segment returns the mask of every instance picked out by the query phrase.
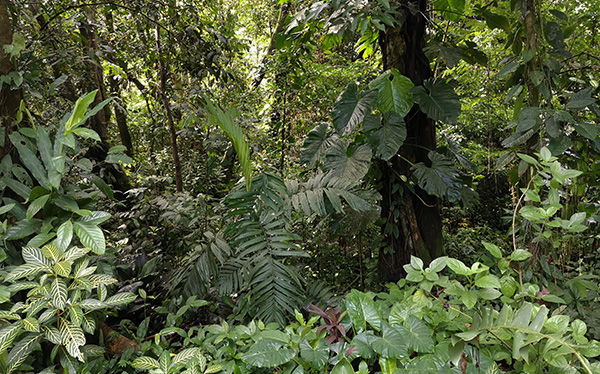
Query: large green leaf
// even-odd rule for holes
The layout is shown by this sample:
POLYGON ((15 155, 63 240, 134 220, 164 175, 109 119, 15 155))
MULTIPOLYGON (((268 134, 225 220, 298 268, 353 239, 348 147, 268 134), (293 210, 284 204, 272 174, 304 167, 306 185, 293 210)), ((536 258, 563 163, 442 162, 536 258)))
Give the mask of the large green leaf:
POLYGON ((595 103, 596 99, 592 97, 593 89, 592 87, 588 87, 574 93, 566 107, 569 109, 580 110, 585 108, 595 103))
POLYGON ((414 87, 411 91, 414 97, 414 100, 418 103, 421 110, 434 120, 444 122, 450 124, 456 123, 461 112, 461 104, 458 96, 452 87, 443 80, 431 78, 425 81, 422 86, 414 87))
POLYGON ((406 138, 407 134, 406 125, 402 117, 395 112, 385 112, 382 126, 368 136, 368 140, 377 157, 379 157, 386 161, 395 156, 406 138))
POLYGON ((58 249, 62 251, 66 251, 71 242, 73 235, 73 226, 70 220, 66 220, 58 229, 57 232, 57 236, 55 244, 58 249))
POLYGON ((338 139, 327 149, 326 160, 324 167, 325 172, 330 172, 335 176, 353 181, 360 181, 368 171, 372 155, 371 148, 366 145, 361 145, 355 148, 348 149, 348 144, 341 139, 338 139))
POLYGON ((378 90, 378 108, 382 113, 391 112, 395 112, 402 118, 407 115, 413 105, 413 97, 410 91, 414 86, 410 79, 402 75, 395 69, 392 69, 385 72, 369 84, 370 88, 378 90))
POLYGON ((381 337, 373 338, 372 345, 373 350, 385 358, 395 358, 406 357, 408 352, 408 343, 406 334, 402 334, 396 329, 390 326, 386 323, 383 323, 383 333, 381 337))
POLYGON ((415 316, 411 315, 406 318, 406 331, 409 337, 407 340, 410 349, 419 352, 424 352, 432 350, 434 346, 432 335, 426 324, 421 320, 415 316))
POLYGON ((83 245, 91 249, 95 253, 100 255, 104 253, 106 248, 105 245, 105 238, 100 227, 92 223, 76 221, 75 224, 75 232, 83 245))
POLYGON ((28 147, 26 142, 21 134, 17 132, 10 133, 10 139, 13 144, 18 151, 20 157, 24 165, 31 173, 36 179, 40 185, 47 189, 51 188, 48 178, 47 173, 44 167, 40 161, 34 153, 28 147))
POLYGON ((357 331, 366 330, 367 323, 372 326, 375 330, 380 331, 382 323, 382 318, 371 296, 362 292, 353 289, 346 298, 346 306, 350 317, 357 331))
POLYGON ((303 359, 310 363, 314 367, 323 367, 327 363, 329 356, 329 350, 326 344, 324 339, 319 339, 314 346, 306 340, 303 340, 300 344, 300 353, 303 359))
POLYGON ((27 210, 26 217, 27 220, 31 220, 41 209, 43 209, 50 197, 50 195, 43 195, 31 202, 27 210))
POLYGON ((355 372, 352 366, 348 360, 348 359, 344 357, 344 358, 337 363, 334 367, 331 372, 331 374, 354 374, 355 372))
POLYGON ((215 123, 225 132, 232 142, 239 159, 247 190, 250 190, 252 178, 252 170, 249 145, 241 127, 235 123, 233 111, 224 112, 218 107, 212 103, 212 101, 205 97, 207 109, 211 112, 213 122, 215 123))
POLYGON ((377 101, 378 95, 376 90, 370 90, 361 95, 358 91, 358 86, 354 83, 350 83, 338 98, 334 105, 333 118, 333 124, 336 131, 341 137, 352 133, 363 120, 367 114, 371 113, 377 101))
POLYGON ((420 187, 431 195, 447 199, 451 202, 458 202, 461 198, 462 183, 458 178, 458 170, 455 166, 452 160, 436 152, 431 151, 428 156, 432 162, 431 167, 427 167, 424 163, 420 163, 413 165, 412 169, 420 187))
POLYGON ((313 128, 308 134, 300 153, 300 162, 307 164, 311 168, 315 166, 317 162, 324 154, 327 148, 331 143, 334 138, 327 136, 329 126, 327 122, 322 122, 313 128))
POLYGON ((84 95, 77 100, 74 108, 67 120, 65 124, 65 128, 66 132, 71 131, 73 127, 74 127, 82 121, 89 106, 94 100, 98 90, 95 90, 91 92, 84 95))
POLYGON ((282 365, 290 361, 296 354, 294 350, 287 348, 282 348, 282 344, 268 340, 260 340, 252 346, 242 358, 245 362, 258 367, 274 367, 282 365))

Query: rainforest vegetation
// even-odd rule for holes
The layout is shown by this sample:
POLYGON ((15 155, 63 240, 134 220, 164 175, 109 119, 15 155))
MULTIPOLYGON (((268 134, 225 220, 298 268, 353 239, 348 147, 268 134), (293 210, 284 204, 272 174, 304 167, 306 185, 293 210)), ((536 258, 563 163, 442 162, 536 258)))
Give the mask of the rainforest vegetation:
POLYGON ((600 255, 600 2, 591 0, 0 0, 0 373, 236 373, 376 373, 389 374, 412 373, 600 373, 600 308, 598 296, 600 255))

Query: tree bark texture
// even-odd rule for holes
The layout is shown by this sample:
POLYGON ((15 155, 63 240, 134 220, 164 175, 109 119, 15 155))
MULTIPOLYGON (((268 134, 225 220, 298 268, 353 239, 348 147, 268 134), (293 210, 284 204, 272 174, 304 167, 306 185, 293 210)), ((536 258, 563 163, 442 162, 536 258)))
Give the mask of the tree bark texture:
MULTIPOLYGON (((10 85, 3 84, 0 93, 0 123, 4 131, 4 136, 1 141, 3 145, 0 149, 0 160, 7 154, 11 152, 12 147, 8 137, 11 132, 16 126, 16 115, 19 108, 22 97, 21 90, 16 89, 12 89, 10 85)), ((13 36, 11 26, 11 21, 9 13, 9 0, 0 0, 0 76, 9 74, 11 72, 16 70, 16 67, 4 50, 3 45, 11 44, 13 36)))
POLYGON ((159 92, 161 101, 165 109, 169 129, 171 140, 171 144, 172 154, 175 171, 176 188, 177 192, 182 192, 183 188, 182 175, 177 144, 177 134, 169 101, 166 92, 166 83, 167 79, 166 68, 162 54, 160 39, 160 29, 158 25, 156 27, 156 46, 159 64, 160 83, 159 92))
MULTIPOLYGON (((422 258, 426 263, 443 254, 442 241, 442 226, 438 199, 427 194, 416 186, 409 186, 399 176, 410 176, 411 163, 423 162, 430 166, 428 152, 436 148, 435 124, 415 105, 405 119, 407 130, 407 137, 403 145, 399 150, 399 156, 393 158, 388 162, 380 161, 378 166, 381 173, 381 181, 379 192, 382 196, 381 213, 386 222, 383 228, 385 246, 380 249, 378 267, 380 279, 385 282, 398 280, 405 275, 403 265, 409 262, 412 255, 422 258)), ((419 13, 413 14, 406 10, 406 19, 401 26, 390 28, 380 34, 379 42, 382 52, 384 70, 396 68, 416 85, 420 85, 432 75, 430 64, 423 51, 425 43, 427 0, 418 0, 419 13)))

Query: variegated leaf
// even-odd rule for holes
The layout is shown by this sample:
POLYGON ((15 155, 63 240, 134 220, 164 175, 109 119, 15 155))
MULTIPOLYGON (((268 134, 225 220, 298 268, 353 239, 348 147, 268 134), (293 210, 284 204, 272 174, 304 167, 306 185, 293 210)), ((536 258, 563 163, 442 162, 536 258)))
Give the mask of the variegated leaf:
POLYGON ((216 373, 220 371, 224 368, 223 364, 217 363, 219 364, 209 364, 205 372, 203 373, 208 374, 216 373))
POLYGON ((77 358, 80 362, 84 362, 84 359, 82 354, 80 350, 80 347, 84 344, 79 344, 74 341, 70 341, 66 346, 66 348, 68 352, 72 357, 77 358))
POLYGON ((57 262, 62 257, 62 253, 56 246, 52 245, 44 245, 41 250, 44 256, 48 259, 54 261, 52 262, 57 262))
POLYGON ((0 332, 0 355, 5 351, 6 351, 20 331, 21 331, 21 327, 20 322, 16 322, 12 324, 3 328, 0 332))
POLYGON ((22 326, 24 330, 31 332, 38 332, 40 331, 40 327, 39 323, 35 318, 31 317, 27 317, 27 318, 21 320, 21 326, 22 326))
POLYGON ((133 368, 140 370, 147 370, 156 369, 160 367, 159 362, 155 359, 150 357, 144 356, 143 357, 139 357, 134 360, 132 364, 131 364, 133 368))
POLYGON ((87 256, 76 261, 73 267, 73 273, 75 278, 82 277, 81 272, 82 270, 86 269, 89 264, 89 258, 88 260, 87 256))
POLYGON ((86 291, 91 292, 93 288, 92 284, 88 278, 77 278, 74 280, 76 281, 71 284, 70 289, 81 288, 85 289, 86 291))
POLYGON ((76 326, 81 326, 83 321, 83 312, 81 308, 77 306, 72 306, 69 311, 69 315, 72 323, 76 326))
POLYGON ((42 336, 42 335, 38 333, 36 334, 30 334, 21 339, 11 350, 8 355, 6 361, 9 373, 13 372, 17 368, 21 365, 30 354, 36 346, 42 336))
POLYGON ((71 303, 78 303, 81 299, 81 290, 79 289, 77 289, 71 293, 70 296, 71 303))
POLYGON ((65 309, 68 296, 67 288, 66 285, 62 279, 57 278, 52 282, 51 291, 51 301, 54 307, 61 310, 65 309))
POLYGON ((84 315, 83 320, 82 327, 84 331, 90 334, 94 333, 96 328, 96 324, 95 320, 91 317, 88 317, 84 315))
POLYGON ((63 344, 67 344, 67 343, 72 341, 80 345, 84 345, 86 341, 84 333, 82 329, 74 325, 70 321, 61 318, 60 323, 61 321, 60 328, 60 333, 63 344))
POLYGON ((164 373, 168 373, 168 370, 170 366, 171 362, 170 352, 165 350, 161 354, 159 358, 159 364, 160 368, 164 373))
POLYGON ((49 300, 44 298, 42 298, 35 301, 28 306, 27 311, 27 317, 35 316, 39 311, 49 306, 49 300))
POLYGON ((19 314, 13 313, 6 311, 0 311, 0 319, 9 320, 20 320, 21 318, 21 316, 19 314))
POLYGON ((170 368, 172 368, 179 364, 184 364, 184 365, 196 357, 196 355, 200 349, 198 348, 187 348, 180 352, 174 357, 172 362, 170 368))
POLYGON ((70 275, 71 271, 71 263, 67 261, 58 261, 53 267, 53 269, 56 273, 57 274, 62 277, 67 277, 70 275))
POLYGON ((104 355, 106 351, 104 348, 99 346, 90 344, 87 344, 81 347, 82 354, 83 352, 84 357, 88 358, 89 357, 96 357, 104 355))
POLYGON ((22 290, 34 288, 39 286, 39 282, 29 281, 24 281, 16 283, 9 285, 7 289, 11 292, 15 292, 15 293, 22 290))
MULTIPOLYGON (((81 269, 79 273, 79 277, 86 277, 93 274, 96 270, 97 268, 96 266, 92 266, 84 269, 81 269)), ((115 281, 116 283, 116 280, 115 281)))
POLYGON ((112 306, 123 305, 129 303, 133 301, 137 298, 137 295, 133 293, 127 292, 123 292, 125 293, 119 293, 108 298, 104 301, 107 305, 112 306))
POLYGON ((26 263, 15 268, 6 276, 5 281, 8 282, 12 282, 20 278, 32 276, 39 273, 39 272, 51 270, 46 264, 36 263, 38 264, 26 263))
POLYGON ((53 308, 50 308, 46 310, 38 317, 38 322, 42 324, 43 324, 49 321, 54 317, 57 315, 57 309, 53 308))
POLYGON ((100 301, 104 301, 106 299, 107 293, 107 289, 105 285, 103 284, 99 284, 98 287, 97 292, 98 298, 100 301))
POLYGON ((11 307, 10 312, 12 313, 16 313, 21 311, 27 308, 26 304, 22 302, 17 302, 11 307))
POLYGON ((84 309, 89 310, 94 310, 103 309, 109 306, 107 304, 96 299, 85 299, 80 302, 80 306, 84 309))
POLYGON ((99 255, 104 254, 106 248, 105 243, 105 238, 102 231, 100 227, 95 224, 87 222, 75 221, 75 232, 83 245, 91 249, 95 253, 99 255))
POLYGON ((62 339, 61 334, 57 328, 53 327, 49 327, 49 328, 45 330, 44 334, 45 338, 54 344, 58 344, 56 345, 62 344, 62 339))
POLYGON ((89 248, 85 248, 73 247, 66 252, 64 256, 64 260, 72 262, 82 257, 88 253, 89 252, 89 248))
POLYGON ((93 274, 89 276, 90 283, 91 282, 92 283, 92 287, 95 288, 100 284, 109 285, 117 282, 118 281, 114 278, 104 274, 93 274))
POLYGON ((34 247, 29 246, 22 249, 22 254, 23 258, 26 263, 35 264, 44 264, 49 265, 50 261, 44 256, 41 249, 34 247))

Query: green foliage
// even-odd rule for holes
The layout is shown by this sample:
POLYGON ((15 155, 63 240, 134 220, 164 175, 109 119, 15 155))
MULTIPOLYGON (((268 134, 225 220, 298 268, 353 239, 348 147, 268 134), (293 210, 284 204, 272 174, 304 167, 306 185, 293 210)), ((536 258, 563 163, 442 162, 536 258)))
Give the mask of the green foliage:
POLYGON ((2 370, 7 373, 18 371, 21 365, 31 360, 31 355, 42 342, 54 345, 51 361, 59 354, 61 360, 77 366, 73 359, 84 362, 86 347, 85 333, 92 334, 96 331, 97 310, 104 310, 132 302, 137 296, 127 291, 108 297, 107 286, 118 282, 114 277, 97 272, 97 266, 90 264, 95 259, 88 253, 105 254, 105 238, 99 226, 110 217, 109 213, 94 210, 94 194, 85 192, 67 184, 68 164, 76 164, 67 150, 75 150, 77 143, 74 135, 95 138, 91 132, 78 131, 93 112, 101 109, 105 102, 86 113, 95 91, 79 99, 70 115, 63 118, 52 148, 50 137, 43 127, 25 128, 9 136, 17 149, 22 167, 12 163, 11 154, 2 159, 4 188, 22 196, 23 204, 11 199, 10 209, 5 209, 3 214, 12 213, 17 222, 6 230, 5 240, 19 241, 35 234, 21 250, 19 254, 11 258, 11 266, 4 268, 2 289, 8 291, 0 304, 0 353, 6 360, 2 370), (75 237, 83 247, 76 246, 75 237), (11 179, 11 173, 16 177, 21 181, 11 179))
MULTIPOLYGON (((506 373, 539 373, 551 371, 594 373, 598 367, 590 359, 600 355, 600 343, 586 337, 587 326, 579 319, 572 320, 558 311, 552 312, 536 294, 532 284, 519 283, 515 269, 528 257, 518 251, 504 257, 500 248, 488 243, 483 244, 497 263, 492 268, 476 261, 470 268, 459 260, 446 257, 435 259, 427 268, 420 259, 413 257, 406 267, 407 279, 388 286, 388 292, 364 293, 354 290, 345 297, 343 312, 312 307, 308 309, 317 314, 309 319, 295 311, 296 321, 284 327, 275 324, 267 325, 254 321, 247 325, 232 326, 226 323, 179 332, 185 340, 175 357, 194 356, 181 368, 168 361, 159 369, 166 373, 177 373, 187 369, 208 372, 207 362, 213 365, 215 372, 263 372, 261 368, 278 368, 286 373, 366 373, 370 372, 393 373, 408 371, 431 372, 455 372, 477 370, 492 372, 497 369, 496 362, 503 361, 506 373), (515 284, 514 288, 505 286, 511 282, 515 284), (316 326, 320 318, 325 324, 316 326)), ((132 366, 141 369, 157 369, 166 353, 174 350, 163 337, 145 355, 136 359, 132 366)))

